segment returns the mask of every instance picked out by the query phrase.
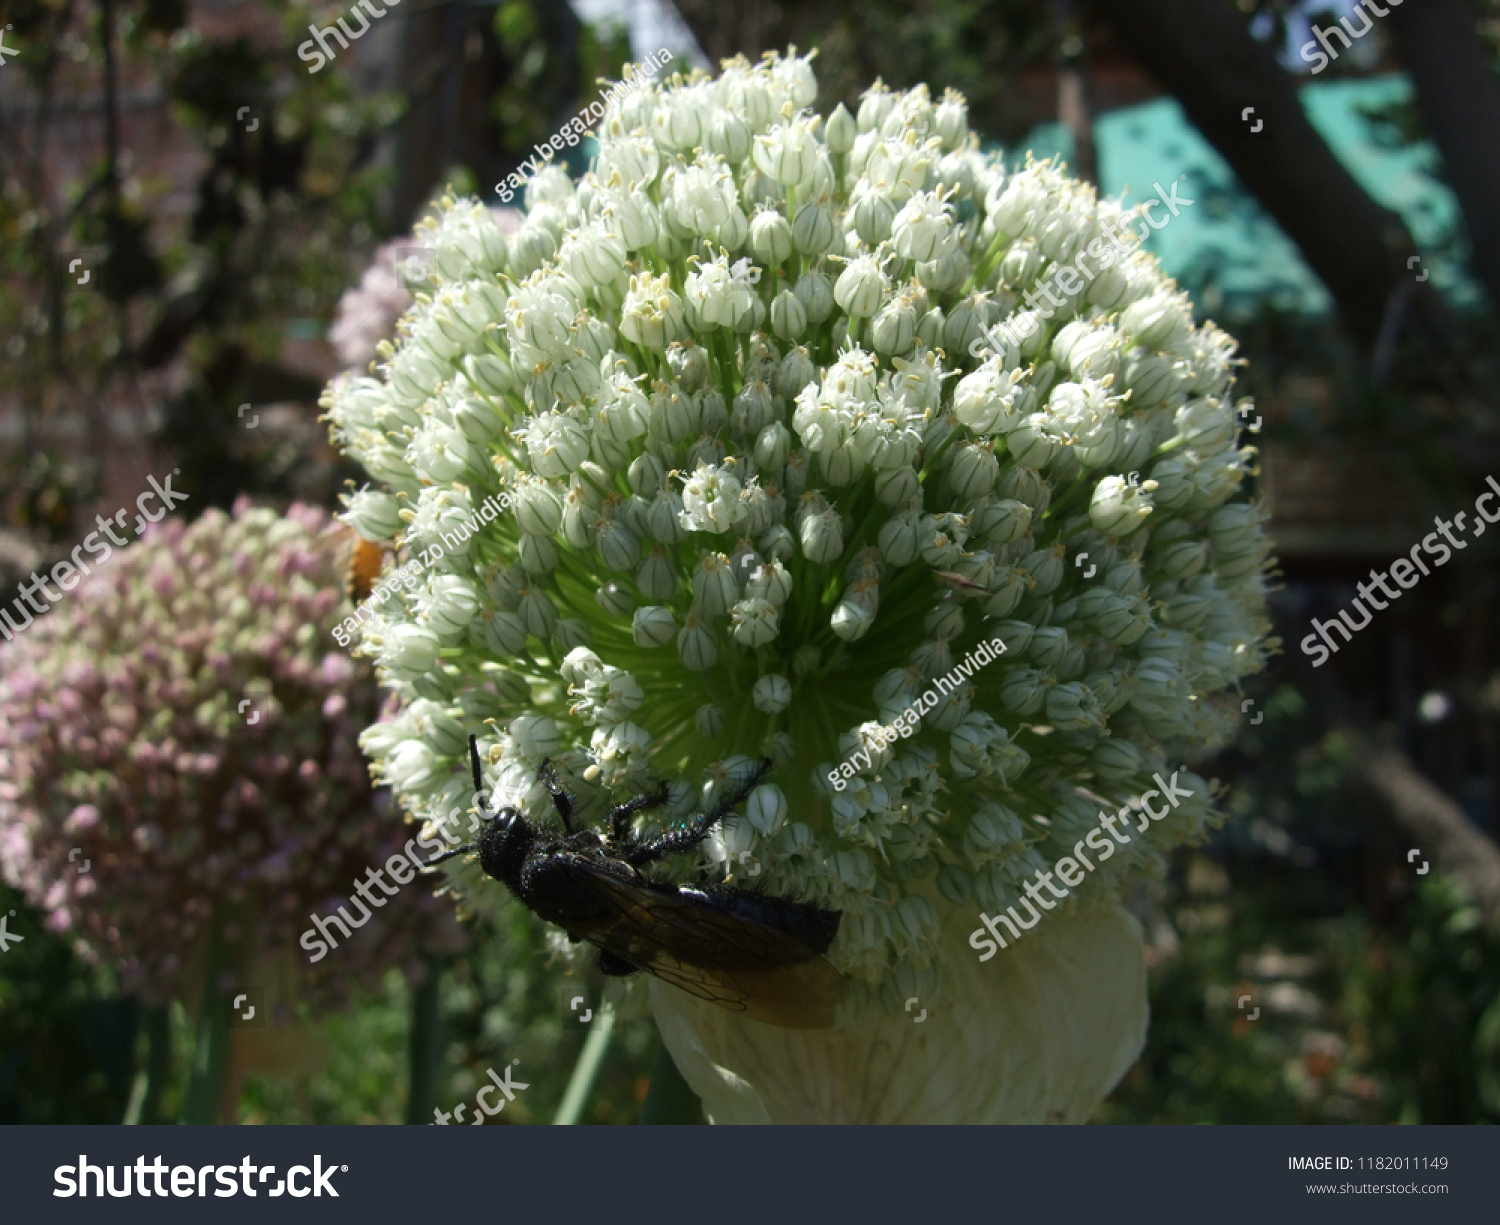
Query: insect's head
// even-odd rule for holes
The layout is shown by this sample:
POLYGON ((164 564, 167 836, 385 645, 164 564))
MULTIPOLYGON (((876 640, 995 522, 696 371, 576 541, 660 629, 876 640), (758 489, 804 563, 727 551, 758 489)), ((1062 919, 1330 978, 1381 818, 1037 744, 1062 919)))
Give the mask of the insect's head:
POLYGON ((533 837, 533 832, 528 822, 516 809, 507 806, 495 814, 483 816, 477 843, 482 871, 493 878, 507 882, 515 875, 524 859, 533 837))
POLYGON ((464 849, 479 852, 482 871, 493 878, 508 883, 514 882, 534 838, 533 827, 517 809, 507 806, 492 814, 486 811, 483 800, 484 788, 476 737, 469 736, 476 800, 480 813, 480 830, 474 844, 464 849))

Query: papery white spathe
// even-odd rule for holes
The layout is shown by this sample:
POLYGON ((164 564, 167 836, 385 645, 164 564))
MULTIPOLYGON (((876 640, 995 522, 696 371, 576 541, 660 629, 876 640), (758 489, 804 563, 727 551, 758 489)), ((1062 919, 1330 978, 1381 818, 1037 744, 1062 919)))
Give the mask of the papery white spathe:
POLYGON ((1055 915, 1026 939, 981 965, 967 947, 968 917, 953 914, 943 927, 941 948, 946 964, 941 993, 899 1012, 873 1002, 847 1010, 833 1031, 792 1031, 752 1022, 651 980, 652 1007, 671 1056, 715 1123, 1085 1123, 1144 1047, 1148 1018, 1145 963, 1139 924, 1112 904, 1055 915))

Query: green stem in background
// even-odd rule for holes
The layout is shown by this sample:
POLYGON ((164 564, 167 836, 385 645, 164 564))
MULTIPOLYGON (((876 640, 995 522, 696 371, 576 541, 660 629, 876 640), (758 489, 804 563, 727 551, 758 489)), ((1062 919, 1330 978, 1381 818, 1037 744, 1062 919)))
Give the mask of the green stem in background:
POLYGON ((580 1122, 586 1105, 591 1095, 612 1036, 616 1014, 615 1004, 606 985, 606 992, 599 1004, 598 1009, 554 1121, 554 1125, 576 1125, 580 1122))
POLYGON ((442 1050, 440 1009, 442 964, 437 958, 429 957, 425 959, 427 973, 424 982, 413 992, 408 1050, 408 1098, 405 1121, 409 1125, 427 1122, 435 1117, 442 1050))
POLYGON ((182 1122, 189 1124, 213 1124, 220 1119, 220 1106, 230 1042, 229 1007, 220 990, 223 973, 232 963, 231 949, 223 933, 224 923, 221 916, 215 919, 206 965, 202 999, 196 1025, 195 1042, 182 1122))
POLYGON ((161 1101, 171 1075, 171 1030, 169 1009, 165 1007, 147 1009, 147 1066, 135 1079, 123 1121, 123 1125, 152 1124, 161 1123, 161 1101))
POLYGON ((662 1041, 656 1056, 640 1121, 642 1125, 702 1124, 703 1120, 702 1103, 681 1074, 666 1045, 662 1041))

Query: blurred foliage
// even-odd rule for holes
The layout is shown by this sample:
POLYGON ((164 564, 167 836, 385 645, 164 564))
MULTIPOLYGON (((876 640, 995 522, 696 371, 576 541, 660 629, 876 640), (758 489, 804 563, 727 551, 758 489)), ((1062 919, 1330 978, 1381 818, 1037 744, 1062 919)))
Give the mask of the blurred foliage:
MULTIPOLYGON (((618 80, 630 54, 628 32, 617 26, 578 25, 563 0, 502 0, 495 11, 492 29, 511 69, 495 95, 491 110, 503 129, 505 153, 512 158, 508 170, 531 155, 534 146, 549 140, 563 124, 601 93, 597 82, 618 80)), ((582 146, 576 146, 563 156, 573 174, 583 171, 582 146)))
MULTIPOLYGON (((939 97, 944 87, 956 88, 967 97, 977 127, 999 110, 1005 91, 1015 89, 1015 78, 1030 65, 1047 62, 1052 42, 1045 5, 987 0, 953 0, 905 5, 837 6, 824 30, 806 43, 820 48, 819 77, 823 96, 853 104, 876 76, 894 88, 909 88, 925 80, 939 97)), ((1021 132, 998 130, 993 133, 1002 139, 1018 137, 1021 132)))
MULTIPOLYGON (((113 994, 113 973, 78 960, 63 939, 44 930, 18 894, 0 885, 0 915, 16 909, 7 931, 24 936, 0 962, 0 1124, 120 1123, 139 1074, 146 1067, 148 1011, 113 994)), ((442 979, 443 1062, 437 1104, 449 1114, 463 1101, 472 1115, 475 1092, 486 1083, 487 1067, 501 1074, 512 1060, 519 1060, 511 1079, 528 1085, 491 1123, 550 1123, 558 1109, 589 1026, 581 1021, 585 1007, 598 1010, 601 982, 596 974, 582 981, 547 963, 543 926, 523 907, 509 906, 501 922, 477 934, 474 954, 445 966, 442 979), (573 1011, 571 997, 584 994, 586 1004, 573 1011)), ((412 990, 401 971, 391 970, 378 994, 315 1024, 311 1033, 330 1051, 326 1065, 311 1075, 292 1077, 248 1076, 237 1114, 241 1123, 398 1124, 404 1122, 407 1087, 406 1053, 412 990)), ((638 1121, 658 1041, 642 987, 634 987, 622 1008, 601 1074, 589 1099, 584 1122, 629 1123, 638 1121)), ((180 1006, 171 1008, 171 1076, 161 1100, 160 1119, 174 1119, 180 1111, 192 1044, 192 1026, 180 1006)))
MULTIPOLYGON (((529 1085, 490 1122, 495 1124, 552 1123, 590 1025, 580 1022, 585 1008, 597 1009, 601 993, 597 975, 582 981, 547 963, 544 926, 522 907, 510 904, 496 923, 481 921, 471 954, 444 967, 442 983, 443 1066, 437 1107, 451 1114, 460 1101, 466 1104, 465 1125, 472 1121, 476 1091, 488 1083, 487 1068, 503 1076, 507 1064, 519 1059, 511 1080, 529 1085), (570 1009, 571 997, 582 993, 586 1002, 577 1011, 570 1009)), ((411 991, 402 974, 389 972, 381 996, 344 1015, 330 1018, 317 1031, 335 1052, 325 1069, 301 1083, 252 1076, 241 1103, 241 1121, 272 1123, 401 1123, 405 1112, 404 1057, 411 991)), ((655 1028, 644 1006, 644 990, 623 1009, 584 1121, 628 1123, 638 1119, 656 1042, 655 1028)))
POLYGON ((1227 804, 1234 817, 1206 848, 1179 852, 1169 877, 1145 907, 1153 1014, 1145 1052, 1098 1114, 1098 1122, 1305 1123, 1500 1123, 1500 943, 1483 931, 1477 914, 1445 878, 1404 870, 1390 834, 1369 820, 1367 795, 1350 786, 1348 745, 1340 734, 1324 734, 1321 717, 1295 687, 1283 685, 1256 698, 1265 714, 1216 765, 1218 775, 1234 779, 1227 804))
POLYGON ((7 933, 21 941, 10 943, 0 962, 0 1124, 117 1123, 123 1117, 133 1077, 134 1047, 143 1010, 135 1003, 112 996, 110 972, 88 966, 72 953, 66 942, 45 931, 40 922, 41 912, 29 908, 20 894, 0 883, 0 916, 7 918, 7 933))
POLYGON ((1474 911, 1440 878, 1420 885, 1410 906, 1389 926, 1376 925, 1362 909, 1338 910, 1337 889, 1305 868, 1202 854, 1184 857, 1168 910, 1183 930, 1180 948, 1152 969, 1152 1021, 1145 1053, 1097 1115, 1098 1123, 1495 1123, 1500 1119, 1500 947, 1480 932, 1474 911))
MULTIPOLYGON (((178 0, 52 3, 19 0, 9 8, 22 48, 0 120, 0 330, 9 337, 0 379, 0 395, 19 409, 28 435, 50 416, 75 415, 98 447, 107 407, 153 405, 170 385, 158 441, 179 459, 196 505, 227 504, 240 492, 331 497, 331 489, 298 488, 295 474, 276 473, 256 450, 273 442, 247 434, 234 415, 237 403, 293 400, 315 403, 320 383, 281 364, 289 319, 327 320, 340 291, 361 272, 379 220, 378 195, 385 174, 371 160, 376 136, 398 119, 401 104, 392 97, 355 98, 341 73, 307 74, 281 45, 241 35, 216 39, 183 24, 187 7, 178 0), (120 131, 143 105, 175 125, 168 144, 132 151, 120 131), (102 142, 102 158, 78 160, 79 124, 102 142)), ((290 35, 306 24, 310 10, 293 0, 268 0, 290 35)))
POLYGON ((53 450, 18 450, 0 456, 0 490, 4 490, 0 513, 0 522, 8 522, 33 534, 37 539, 53 542, 71 541, 74 515, 83 503, 91 502, 97 495, 97 464, 72 460, 53 450))
POLYGON ((856 110, 859 97, 877 77, 893 88, 908 88, 925 81, 937 99, 948 86, 961 91, 969 101, 971 126, 985 136, 1009 142, 1020 138, 1031 125, 1031 100, 1019 88, 1023 74, 1050 61, 1054 42, 1051 5, 1040 0, 917 0, 913 3, 850 4, 842 0, 819 0, 791 5, 728 6, 713 0, 679 0, 678 7, 712 60, 740 49, 752 59, 762 50, 789 45, 818 49, 819 111, 828 112, 838 100, 856 110))

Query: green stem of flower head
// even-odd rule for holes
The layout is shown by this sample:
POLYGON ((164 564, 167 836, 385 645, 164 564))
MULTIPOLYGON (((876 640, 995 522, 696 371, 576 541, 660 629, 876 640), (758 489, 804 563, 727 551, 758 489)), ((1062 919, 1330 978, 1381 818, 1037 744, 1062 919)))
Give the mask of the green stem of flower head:
POLYGON ((1078 540, 1095 530, 1091 522, 1086 521, 1071 532, 1061 537, 1061 542, 1066 545, 1078 540))
POLYGON ((659 1046, 651 1074, 649 1086, 640 1121, 644 1125, 698 1124, 703 1122, 702 1103, 682 1075, 664 1042, 659 1046))
POLYGON ((860 485, 854 496, 855 505, 863 502, 867 505, 866 513, 853 534, 841 557, 854 557, 867 546, 871 538, 889 516, 889 509, 879 501, 874 492, 875 477, 873 473, 868 473, 860 480, 860 485))
POLYGON ((189 1124, 212 1124, 219 1121, 230 1046, 229 1010, 220 988, 223 975, 235 965, 234 950, 224 934, 226 919, 221 913, 213 917, 208 953, 205 961, 203 992, 196 1024, 196 1033, 182 1122, 189 1124))
POLYGON ((162 1097, 171 1078, 171 1016, 168 1007, 146 1008, 147 1052, 147 1065, 136 1076, 123 1120, 123 1125, 152 1124, 164 1122, 160 1113, 162 1097))
POLYGON ((422 983, 412 991, 411 1024, 408 1042, 408 1097, 405 1121, 408 1125, 429 1122, 437 1105, 439 1072, 443 1053, 441 1013, 441 986, 442 964, 438 958, 428 957, 423 960, 427 975, 422 983))
POLYGON ((554 1121, 554 1125, 578 1125, 582 1120, 585 1107, 591 1095, 611 1039, 616 1017, 616 1006, 614 998, 614 984, 607 984, 554 1121))
POLYGON ((836 593, 837 572, 827 570, 823 564, 805 561, 801 568, 801 576, 797 583, 798 589, 808 593, 809 597, 802 610, 799 638, 801 642, 810 642, 827 625, 826 614, 836 593))
POLYGON ((738 370, 735 355, 736 337, 725 328, 719 327, 714 334, 715 353, 719 370, 719 388, 724 397, 726 406, 732 406, 738 390, 738 370))
POLYGON ((1043 520, 1050 520, 1058 518, 1062 513, 1070 509, 1080 496, 1090 488, 1090 481, 1086 475, 1080 474, 1069 488, 1059 497, 1050 503, 1041 516, 1043 520))
POLYGON ((1003 254, 1003 250, 1009 247, 1010 241, 1008 236, 997 233, 986 248, 980 259, 960 290, 960 296, 965 296, 978 286, 986 284, 1003 254))
POLYGON ((600 484, 586 468, 580 467, 577 473, 600 495, 601 499, 608 499, 616 492, 600 484))
POLYGON ((956 428, 951 430, 948 436, 925 461, 922 469, 919 474, 919 480, 925 486, 930 476, 936 469, 939 462, 946 452, 958 439, 961 431, 956 428))
POLYGON ((904 638, 908 622, 919 628, 932 604, 932 580, 926 571, 916 571, 901 576, 900 586, 894 586, 882 601, 880 620, 883 634, 887 637, 904 638))

